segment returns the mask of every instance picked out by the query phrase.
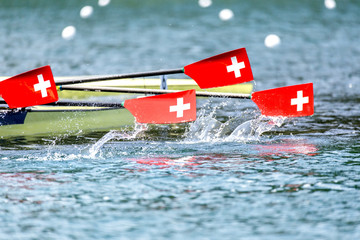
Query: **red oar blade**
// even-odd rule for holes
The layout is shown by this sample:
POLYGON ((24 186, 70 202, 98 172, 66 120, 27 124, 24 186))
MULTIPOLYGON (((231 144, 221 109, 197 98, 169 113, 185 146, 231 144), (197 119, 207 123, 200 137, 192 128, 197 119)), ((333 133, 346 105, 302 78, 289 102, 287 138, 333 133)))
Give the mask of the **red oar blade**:
POLYGON ((253 80, 253 76, 249 60, 245 48, 235 50, 231 51, 214 56, 191 64, 184 67, 184 73, 192 78, 196 81, 200 88, 211 88, 232 85, 245 82, 251 81, 253 80))
POLYGON ((313 83, 306 83, 308 84, 303 84, 273 89, 255 92, 252 94, 251 99, 256 103, 260 110, 262 115, 269 116, 299 117, 313 115, 314 111, 313 83))
POLYGON ((126 100, 123 106, 130 111, 135 118, 137 122, 142 123, 167 124, 194 121, 196 120, 196 99, 195 90, 188 90, 184 91, 172 93, 153 96, 134 99, 126 100))
POLYGON ((44 66, 15 76, 0 82, 0 94, 3 98, 10 108, 21 108, 31 106, 44 104, 54 102, 58 100, 57 90, 55 84, 50 66, 44 66))

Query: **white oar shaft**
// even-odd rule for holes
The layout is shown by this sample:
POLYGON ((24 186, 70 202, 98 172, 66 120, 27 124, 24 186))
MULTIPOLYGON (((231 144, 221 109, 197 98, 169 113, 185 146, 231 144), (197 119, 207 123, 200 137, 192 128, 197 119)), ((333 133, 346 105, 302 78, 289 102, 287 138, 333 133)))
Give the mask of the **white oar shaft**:
MULTIPOLYGON (((149 89, 129 88, 107 87, 102 87, 82 86, 60 86, 60 90, 86 91, 103 92, 129 93, 140 94, 162 94, 178 92, 177 90, 171 90, 149 89)), ((196 96, 199 97, 208 97, 229 98, 251 99, 251 94, 240 94, 234 93, 212 92, 196 92, 196 96)))

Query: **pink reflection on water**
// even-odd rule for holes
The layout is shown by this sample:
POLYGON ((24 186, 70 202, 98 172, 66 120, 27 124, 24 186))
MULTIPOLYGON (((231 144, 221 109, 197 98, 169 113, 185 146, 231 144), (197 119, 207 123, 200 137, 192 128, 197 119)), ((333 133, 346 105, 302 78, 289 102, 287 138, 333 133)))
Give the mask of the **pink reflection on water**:
POLYGON ((0 173, 0 186, 3 187, 5 186, 13 188, 18 188, 31 189, 35 186, 42 186, 40 185, 46 186, 54 182, 59 182, 54 176, 54 174, 45 174, 45 173, 41 171, 37 171, 35 172, 26 172, 4 173, 0 173))
POLYGON ((42 171, 35 171, 33 172, 6 172, 0 173, 0 187, 5 188, 10 191, 3 197, 8 201, 22 203, 28 202, 32 203, 39 204, 43 203, 43 200, 36 200, 37 196, 28 195, 31 197, 21 197, 17 196, 18 190, 28 190, 29 193, 37 188, 42 187, 50 187, 56 184, 61 184, 67 181, 62 181, 57 178, 53 172, 49 174, 42 171))
POLYGON ((301 154, 310 156, 314 156, 318 150, 318 149, 314 144, 299 142, 294 142, 288 141, 290 142, 278 143, 280 144, 262 145, 257 145, 255 148, 256 151, 258 151, 259 156, 280 155, 293 154, 301 154))
MULTIPOLYGON (((195 155, 182 157, 172 157, 156 156, 128 159, 141 165, 156 166, 163 168, 168 168, 172 167, 177 170, 184 171, 196 168, 202 166, 213 168, 215 163, 219 163, 223 166, 217 165, 216 169, 220 171, 225 171, 228 169, 232 169, 235 165, 233 164, 260 164, 264 161, 274 161, 291 158, 298 158, 302 156, 312 156, 317 155, 318 148, 314 144, 303 142, 289 140, 281 143, 262 145, 249 145, 249 151, 247 153, 241 151, 228 154, 208 153, 210 154, 195 155), (203 164, 211 164, 208 166, 203 164)), ((145 171, 150 170, 145 168, 141 168, 140 171, 145 171)))
POLYGON ((163 168, 170 167, 187 167, 198 166, 210 161, 213 161, 211 162, 226 160, 227 158, 225 155, 221 154, 205 154, 207 155, 192 156, 188 156, 176 158, 162 157, 164 156, 154 157, 134 158, 129 160, 135 161, 140 164, 158 166, 165 167, 163 168))
POLYGON ((187 157, 176 158, 158 157, 149 157, 138 159, 131 159, 129 160, 133 160, 140 164, 150 165, 161 166, 190 166, 199 165, 193 161, 197 160, 195 156, 189 156, 187 157))

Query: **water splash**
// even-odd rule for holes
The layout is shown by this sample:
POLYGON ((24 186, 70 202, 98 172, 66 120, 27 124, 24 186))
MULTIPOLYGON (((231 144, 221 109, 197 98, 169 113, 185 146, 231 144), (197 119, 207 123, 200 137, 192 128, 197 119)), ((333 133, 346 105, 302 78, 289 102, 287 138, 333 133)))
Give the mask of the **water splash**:
POLYGON ((197 114, 197 118, 195 122, 191 123, 189 129, 185 133, 185 139, 192 141, 205 141, 203 142, 211 141, 215 138, 218 138, 222 133, 226 126, 226 124, 223 124, 215 118, 217 110, 229 104, 225 100, 221 103, 214 106, 210 99, 205 105, 201 107, 197 114))
POLYGON ((255 140, 259 140, 261 135, 266 132, 270 131, 276 127, 281 127, 285 121, 287 119, 283 117, 267 117, 260 115, 260 116, 252 120, 247 121, 238 126, 229 136, 224 139, 227 141, 242 141, 255 140))
MULTIPOLYGON (((192 143, 203 142, 237 142, 258 141, 263 133, 273 130, 274 128, 282 126, 287 118, 280 117, 266 117, 259 115, 259 111, 247 106, 231 100, 227 100, 217 101, 217 99, 210 99, 207 101, 202 103, 198 110, 196 121, 190 123, 186 128, 181 142, 188 142, 192 143), (228 110, 235 114, 229 117, 227 117, 228 110)), ((94 158, 95 156, 99 156, 99 152, 103 145, 112 140, 136 140, 140 134, 149 134, 150 126, 136 123, 133 132, 119 131, 110 131, 90 147, 89 154, 90 158, 94 158)), ((164 131, 163 126, 155 126, 156 133, 164 131)))
POLYGON ((220 142, 224 141, 235 142, 239 141, 243 142, 250 141, 258 141, 263 133, 270 131, 277 127, 281 127, 287 118, 281 117, 268 117, 256 115, 257 111, 253 111, 247 110, 243 112, 243 116, 252 118, 245 120, 237 117, 231 118, 224 122, 219 121, 215 117, 216 107, 210 114, 206 114, 205 110, 199 112, 196 122, 191 123, 189 128, 185 134, 185 141, 198 142, 220 142))
POLYGON ((138 135, 142 133, 148 129, 148 125, 146 124, 135 123, 134 131, 130 132, 113 130, 109 132, 106 134, 94 144, 93 144, 89 150, 89 157, 91 158, 95 158, 104 144, 111 140, 115 139, 116 140, 130 140, 134 139, 139 136, 138 135))

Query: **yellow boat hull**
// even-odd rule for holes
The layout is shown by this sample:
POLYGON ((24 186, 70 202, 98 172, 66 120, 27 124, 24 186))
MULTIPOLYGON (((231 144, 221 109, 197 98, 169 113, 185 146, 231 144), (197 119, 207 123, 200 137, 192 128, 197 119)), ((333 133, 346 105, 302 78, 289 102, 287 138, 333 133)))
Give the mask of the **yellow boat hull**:
POLYGON ((117 130, 131 128, 134 126, 134 118, 128 110, 124 109, 95 108, 89 107, 56 107, 39 106, 35 107, 32 107, 26 114, 23 124, 9 124, 0 126, 0 138, 19 136, 53 136, 61 134, 67 134, 71 135, 82 134, 89 132, 104 130, 117 130))

